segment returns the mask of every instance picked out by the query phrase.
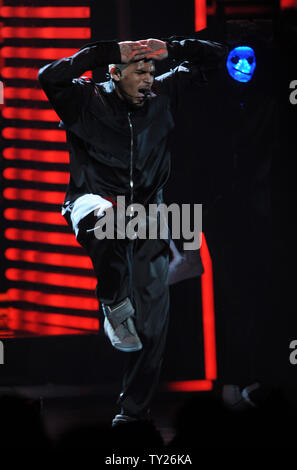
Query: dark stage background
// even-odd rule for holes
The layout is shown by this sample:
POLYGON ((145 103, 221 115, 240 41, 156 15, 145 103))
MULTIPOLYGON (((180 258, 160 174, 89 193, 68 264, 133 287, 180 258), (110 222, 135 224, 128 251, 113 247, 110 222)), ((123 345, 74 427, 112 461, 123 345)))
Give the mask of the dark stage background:
MULTIPOLYGON (((87 42, 103 39, 134 40, 152 37, 165 38, 173 35, 222 41, 231 48, 243 44, 254 47, 257 60, 255 75, 249 84, 241 84, 230 78, 224 65, 216 72, 205 72, 205 84, 186 91, 176 118, 176 129, 171 137, 172 159, 172 175, 165 192, 166 203, 203 203, 203 230, 213 262, 218 384, 234 383, 243 386, 256 381, 288 387, 295 386, 296 371, 289 361, 289 343, 297 337, 297 326, 294 297, 294 278, 290 274, 294 250, 293 236, 295 175, 297 107, 289 102, 289 83, 297 78, 296 55, 297 36, 296 13, 280 11, 279 2, 248 2, 264 9, 252 12, 227 13, 225 7, 237 2, 217 2, 217 13, 208 15, 208 29, 195 33, 195 2, 149 1, 113 1, 91 3, 91 16, 78 24, 91 27, 92 37, 86 40, 30 39, 27 46, 78 48, 87 42)), ((102 377, 107 384, 118 380, 122 365, 118 354, 110 348, 102 332, 90 331, 85 326, 82 332, 74 322, 72 334, 65 336, 53 333, 45 339, 46 330, 36 330, 34 341, 28 337, 3 339, 7 352, 5 365, 1 365, 1 383, 102 383, 102 377)), ((162 378, 162 382, 204 379, 204 344, 200 278, 195 278, 171 287, 171 320, 162 378)), ((8 227, 32 229, 32 223, 17 221, 10 223, 2 212, 15 204, 4 197, 1 201, 2 208, 1 255, 1 289, 3 293, 2 312, 10 308, 38 310, 40 314, 59 314, 96 319, 96 309, 92 307, 75 311, 65 303, 52 306, 25 298, 11 300, 3 295, 11 288, 40 291, 44 294, 92 297, 93 289, 83 290, 76 286, 54 286, 9 279, 4 275, 7 268, 27 268, 25 261, 10 261, 4 254, 8 247, 45 251, 45 244, 9 240, 3 235, 8 227)), ((67 163, 31 163, 15 160, 15 167, 67 172, 67 163)), ((19 201, 18 208, 60 212, 59 205, 55 200, 51 206, 34 199, 30 202, 19 201)), ((53 268, 55 273, 92 276, 91 270, 78 264, 74 266, 53 268)), ((31 184, 17 181, 14 186, 64 192, 65 184, 31 184)), ((46 245, 46 252, 83 256, 80 248, 46 245)), ((32 149, 65 151, 65 143, 40 143, 32 138, 32 149)), ((41 224, 42 228, 64 234, 70 233, 67 226, 41 224)), ((30 2, 41 5, 88 5, 88 2, 30 2)), ((23 122, 2 117, 2 126, 28 127, 23 122)), ((50 60, 26 58, 26 66, 38 68, 50 60)), ((160 74, 179 64, 164 61, 156 66, 160 74)), ((97 81, 106 80, 106 70, 94 70, 93 78, 97 81)), ((7 66, 25 66, 19 58, 9 58, 7 66)), ((38 271, 51 271, 35 259, 33 267, 38 271)), ((6 39, 6 46, 21 46, 20 40, 6 39)), ((33 119, 31 127, 42 130, 45 125, 33 119)), ((37 81, 27 79, 24 85, 37 89, 37 81)), ((13 163, 3 158, 1 162, 2 172, 13 163)), ((16 99, 6 103, 12 106, 24 105, 16 99)), ((20 81, 9 79, 9 86, 20 86, 20 81)), ((2 151, 12 143, 3 137, 2 151)), ((0 182, 4 189, 10 186, 4 176, 0 182)), ((57 129, 57 122, 51 122, 46 129, 57 129)), ((8 24, 21 24, 20 20, 7 19, 8 24)), ((42 102, 39 109, 51 109, 42 102)), ((12 145, 25 146, 15 139, 12 145)), ((65 24, 59 18, 57 25, 65 24)), ((38 107, 35 100, 30 106, 38 107)))

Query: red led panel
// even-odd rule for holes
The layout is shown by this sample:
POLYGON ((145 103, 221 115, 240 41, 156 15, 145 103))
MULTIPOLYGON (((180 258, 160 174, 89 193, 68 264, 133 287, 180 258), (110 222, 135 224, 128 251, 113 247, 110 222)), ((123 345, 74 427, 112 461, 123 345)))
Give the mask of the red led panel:
POLYGON ((199 31, 206 28, 207 26, 207 9, 206 0, 195 0, 195 31, 199 31))
POLYGON ((91 33, 90 28, 84 27, 44 27, 40 28, 36 27, 2 27, 2 34, 3 38, 31 38, 64 39, 66 38, 71 39, 88 39, 91 37, 91 33))
POLYGON ((44 264, 58 266, 73 267, 75 268, 92 270, 93 268, 91 260, 88 256, 84 256, 60 253, 55 253, 33 250, 28 250, 13 248, 8 248, 5 252, 5 257, 10 260, 15 261, 20 261, 24 262, 44 264))
POLYGON ((3 192, 3 197, 10 200, 22 200, 40 202, 40 203, 55 204, 61 205, 64 199, 65 195, 63 192, 51 191, 45 191, 29 189, 13 188, 5 188, 3 192))
POLYGON ((205 375, 206 379, 216 380, 217 376, 216 350, 215 327, 215 317, 214 298, 213 277, 212 262, 204 234, 202 232, 202 242, 200 251, 203 265, 205 270, 201 277, 202 307, 203 321, 204 343, 205 375))
POLYGON ((23 281, 43 284, 68 287, 92 290, 96 288, 97 283, 96 279, 92 277, 73 275, 61 273, 52 273, 30 270, 10 268, 5 271, 6 278, 12 281, 23 281))
POLYGON ((25 330, 26 332, 35 334, 41 336, 48 336, 52 335, 54 336, 61 335, 65 335, 86 334, 90 332, 79 329, 74 329, 66 327, 58 327, 32 322, 23 322, 19 328, 12 326, 16 323, 10 323, 12 329, 18 329, 25 330))
MULTIPOLYGON (((48 99, 42 89, 28 88, 24 88, 18 87, 20 88, 12 87, 5 87, 5 99, 16 99, 25 100, 40 101, 44 101, 48 102, 48 99)), ((83 77, 87 77, 92 78, 92 71, 88 71, 81 76, 83 77)), ((51 110, 51 108, 48 109, 51 110)))
POLYGON ((29 242, 42 243, 52 245, 76 246, 80 246, 77 241, 73 234, 68 234, 56 232, 45 232, 34 230, 30 230, 11 228, 7 228, 4 233, 5 237, 10 240, 24 241, 29 242))
MULTIPOLYGON (((69 172, 53 170, 47 163, 69 164, 69 151, 31 148, 37 146, 40 141, 45 148, 47 143, 66 143, 65 131, 60 129, 47 129, 46 123, 58 123, 60 118, 53 110, 37 80, 39 68, 27 66, 27 59, 41 60, 45 63, 75 54, 80 48, 65 47, 65 39, 77 39, 87 41, 91 38, 91 28, 85 26, 84 21, 80 26, 77 20, 71 24, 73 18, 90 18, 90 8, 82 6, 57 7, 3 6, 0 0, 0 15, 5 18, 19 18, 18 26, 1 24, 1 36, 4 40, 1 50, 1 76, 5 79, 20 79, 19 85, 5 86, 5 100, 32 100, 37 102, 32 108, 28 106, 4 106, 2 117, 7 120, 36 121, 43 123, 43 129, 34 129, 28 124, 12 126, 5 125, 1 133, 7 147, 3 149, 4 160, 11 161, 42 162, 42 167, 34 164, 34 168, 20 168, 16 162, 4 169, 3 176, 7 181, 20 181, 33 182, 38 189, 38 183, 60 184, 65 185, 69 182, 69 172), (66 18, 65 27, 60 19, 59 26, 31 26, 30 18, 66 18), (62 40, 54 47, 40 47, 38 39, 49 39, 62 40), (18 67, 5 66, 6 59, 18 58, 18 67), (23 147, 26 141, 34 141, 34 145, 28 142, 27 148, 19 148, 12 140, 22 141, 23 147), (8 39, 23 39, 21 46, 10 45, 8 39), (47 103, 49 109, 38 109, 38 100, 47 103), (26 86, 22 80, 31 80, 36 83, 31 87, 26 86)), ((24 209, 17 207, 7 207, 4 212, 4 216, 7 221, 27 222, 32 223, 31 230, 11 227, 7 228, 4 235, 12 246, 5 251, 6 259, 15 263, 37 263, 46 266, 54 266, 87 269, 87 276, 64 273, 42 272, 35 269, 24 269, 24 264, 6 269, 7 280, 14 282, 39 283, 46 285, 94 290, 97 283, 95 277, 90 274, 93 262, 83 254, 79 255, 63 254, 64 246, 81 248, 73 233, 63 233, 52 231, 33 230, 34 224, 41 223, 65 227, 67 223, 59 211, 24 209), (20 249, 13 246, 13 241, 20 241, 48 245, 49 249, 45 251, 20 249), (60 248, 61 253, 51 253, 49 248, 53 245, 60 248)), ((64 315, 60 312, 49 314, 28 310, 10 308, 11 313, 10 324, 13 329, 22 329, 39 334, 70 334, 98 330, 98 319, 94 319, 64 315)), ((59 308, 75 308, 98 311, 98 302, 95 296, 88 297, 39 292, 29 289, 8 289, 10 300, 20 300, 59 308)), ((19 201, 38 203, 61 205, 65 196, 65 192, 36 189, 7 187, 3 192, 4 198, 11 201, 17 206, 19 201)), ((83 76, 92 77, 92 71, 86 71, 83 76)))
POLYGON ((167 389, 170 391, 186 392, 199 391, 208 391, 212 390, 212 381, 208 380, 191 380, 187 381, 184 381, 172 382, 168 384, 167 389))
POLYGON ((69 180, 69 172, 51 171, 43 171, 30 169, 12 168, 6 168, 3 172, 4 178, 10 180, 19 180, 41 182, 45 183, 60 184, 67 184, 69 180))
POLYGON ((280 5, 282 9, 293 8, 297 8, 297 0, 280 0, 280 5))
POLYGON ((36 161, 54 163, 64 163, 69 164, 69 153, 65 151, 49 150, 40 150, 28 148, 22 148, 8 147, 3 150, 3 156, 5 159, 12 160, 17 159, 19 160, 36 161))
MULTIPOLYGON (((40 312, 32 310, 22 310, 15 308, 9 308, 9 323, 14 322, 14 329, 28 329, 24 327, 24 323, 29 322, 33 324, 39 324, 55 326, 67 328, 76 328, 81 329, 98 331, 99 327, 99 320, 96 318, 92 318, 77 316, 66 315, 60 314, 40 312)), ((66 334, 64 332, 58 334, 66 334)))
POLYGON ((0 16, 10 18, 8 17, 29 18, 90 18, 90 8, 82 6, 83 7, 22 7, 14 7, 4 6, 0 8, 0 16))
POLYGON ((18 87, 20 88, 10 87, 5 87, 5 99, 14 99, 29 100, 48 101, 47 97, 42 89, 28 88, 24 88, 18 87))
POLYGON ((62 130, 42 129, 22 128, 7 127, 2 130, 2 134, 3 138, 7 139, 18 140, 16 139, 23 140, 35 140, 39 141, 60 142, 66 142, 66 136, 64 131, 62 130))
POLYGON ((17 108, 7 107, 3 109, 2 114, 4 118, 9 119, 31 120, 46 121, 50 121, 54 122, 56 121, 60 121, 60 119, 54 110, 42 110, 30 108, 17 108))
POLYGON ((1 74, 3 78, 9 79, 13 79, 20 78, 27 79, 36 80, 39 69, 35 68, 23 67, 3 67, 1 71, 1 74))
POLYGON ((207 15, 208 15, 212 16, 216 14, 216 11, 217 3, 215 2, 214 1, 212 5, 207 5, 207 15))
POLYGON ((272 12, 273 10, 273 6, 271 5, 265 6, 267 5, 256 6, 258 5, 236 5, 232 6, 226 6, 225 9, 225 14, 228 15, 251 15, 264 14, 268 14, 272 12))
POLYGON ((54 60, 70 56, 78 52, 78 49, 68 48, 45 48, 23 47, 15 47, 7 46, 2 48, 1 53, 3 58, 12 58, 35 59, 54 60))
POLYGON ((37 223, 44 223, 48 224, 61 225, 65 226, 67 223, 65 219, 60 212, 56 212, 42 211, 22 209, 12 208, 8 208, 4 210, 4 217, 8 220, 23 221, 37 223))
POLYGON ((38 292, 40 291, 16 289, 12 288, 7 291, 12 301, 20 301, 34 303, 54 307, 65 308, 65 307, 73 309, 86 310, 97 311, 99 306, 96 297, 86 297, 57 294, 38 292))

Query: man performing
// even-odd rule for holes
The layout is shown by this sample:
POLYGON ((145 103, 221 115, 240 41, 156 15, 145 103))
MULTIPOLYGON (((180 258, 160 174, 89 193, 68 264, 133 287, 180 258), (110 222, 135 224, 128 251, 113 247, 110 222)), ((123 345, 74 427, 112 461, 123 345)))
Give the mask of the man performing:
POLYGON ((112 210, 117 212, 116 200, 117 196, 125 196, 126 205, 139 203, 146 207, 152 203, 160 204, 163 200, 163 188, 169 176, 170 158, 168 147, 168 136, 174 125, 173 116, 177 111, 183 93, 200 84, 204 69, 215 68, 226 55, 225 47, 217 43, 195 39, 184 39, 180 41, 171 38, 165 41, 151 39, 131 42, 101 41, 88 44, 72 56, 55 61, 40 69, 38 79, 50 102, 62 121, 59 126, 65 128, 70 156, 70 179, 62 209, 62 213, 73 230, 78 240, 91 258, 97 279, 96 294, 104 315, 104 329, 113 346, 126 354, 127 361, 122 388, 118 402, 122 411, 114 418, 113 425, 143 418, 147 415, 152 397, 158 383, 167 331, 169 306, 168 283, 169 239, 130 239, 126 236, 120 239, 97 239, 96 234, 96 225, 102 216, 112 210), (79 78, 85 71, 109 65, 110 81, 97 83, 87 78, 79 78), (167 59, 188 60, 169 72, 155 78, 155 60, 167 59))

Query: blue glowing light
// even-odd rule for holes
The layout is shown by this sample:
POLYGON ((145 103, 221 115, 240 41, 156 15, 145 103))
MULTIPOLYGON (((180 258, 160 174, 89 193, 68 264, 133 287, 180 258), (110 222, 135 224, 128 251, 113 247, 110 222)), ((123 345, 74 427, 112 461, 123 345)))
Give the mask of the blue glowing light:
POLYGON ((240 82, 249 82, 252 77, 256 67, 256 59, 254 50, 250 47, 246 46, 240 46, 231 50, 228 56, 226 64, 228 72, 232 78, 240 82))

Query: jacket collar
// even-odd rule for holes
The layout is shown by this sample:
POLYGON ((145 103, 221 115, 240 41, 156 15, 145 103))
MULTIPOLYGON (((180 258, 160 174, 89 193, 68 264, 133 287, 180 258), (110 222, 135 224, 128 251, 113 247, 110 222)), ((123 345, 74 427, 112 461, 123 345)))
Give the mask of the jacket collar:
POLYGON ((121 99, 116 92, 114 83, 112 79, 108 81, 99 84, 103 87, 105 93, 108 97, 108 98, 117 109, 118 111, 127 113, 130 112, 133 114, 137 115, 141 115, 146 113, 148 103, 145 103, 144 106, 138 109, 131 106, 125 99, 121 99))

